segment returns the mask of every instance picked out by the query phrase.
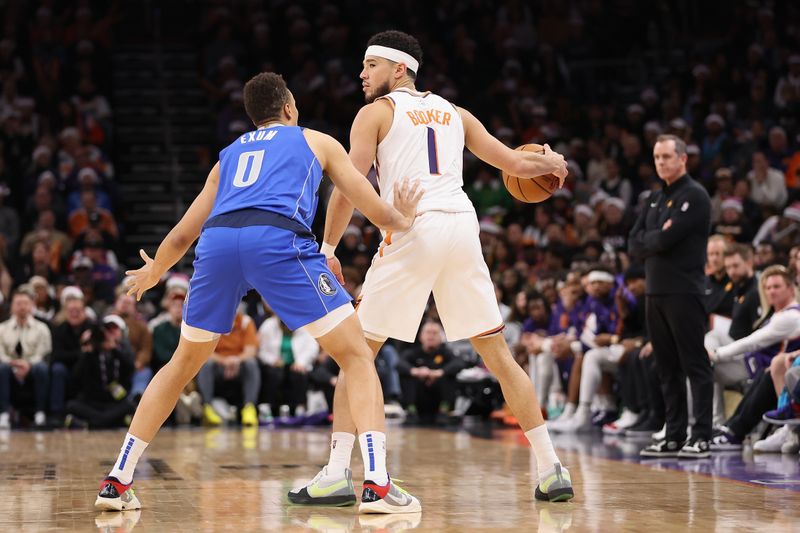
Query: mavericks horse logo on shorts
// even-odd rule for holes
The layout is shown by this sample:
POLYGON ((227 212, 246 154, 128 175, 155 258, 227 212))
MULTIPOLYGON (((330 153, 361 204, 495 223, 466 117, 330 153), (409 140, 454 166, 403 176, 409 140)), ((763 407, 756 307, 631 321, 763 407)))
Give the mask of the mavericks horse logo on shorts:
POLYGON ((329 296, 336 294, 337 289, 334 285, 329 277, 326 273, 321 273, 318 279, 318 288, 324 295, 329 296))

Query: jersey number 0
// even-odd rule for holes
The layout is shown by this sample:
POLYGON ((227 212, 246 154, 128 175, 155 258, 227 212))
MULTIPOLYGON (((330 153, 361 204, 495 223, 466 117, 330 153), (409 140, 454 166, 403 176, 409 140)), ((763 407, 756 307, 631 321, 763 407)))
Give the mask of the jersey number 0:
POLYGON ((264 156, 264 150, 242 152, 239 157, 236 171, 233 182, 234 186, 240 188, 251 186, 256 182, 260 175, 264 156))

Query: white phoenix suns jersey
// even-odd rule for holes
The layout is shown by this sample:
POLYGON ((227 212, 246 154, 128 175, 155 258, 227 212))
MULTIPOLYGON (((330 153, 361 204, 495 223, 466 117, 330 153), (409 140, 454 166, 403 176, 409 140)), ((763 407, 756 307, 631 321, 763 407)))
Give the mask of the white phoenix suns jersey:
POLYGON ((378 145, 376 166, 381 198, 392 204, 394 186, 407 176, 412 184, 417 178, 425 192, 417 208, 418 212, 434 211, 455 212, 474 211, 474 207, 463 189, 463 156, 465 136, 462 120, 455 106, 440 96, 428 92, 422 93, 404 89, 398 89, 383 97, 392 104, 394 111, 393 122, 386 136, 378 145))

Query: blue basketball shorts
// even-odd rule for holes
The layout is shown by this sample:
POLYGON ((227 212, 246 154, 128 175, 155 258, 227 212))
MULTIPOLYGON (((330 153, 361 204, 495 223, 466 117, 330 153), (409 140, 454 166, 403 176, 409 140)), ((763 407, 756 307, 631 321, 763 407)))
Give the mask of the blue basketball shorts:
POLYGON ((213 227, 204 229, 195 250, 194 270, 183 312, 183 320, 187 325, 204 330, 222 334, 230 332, 239 303, 250 289, 255 289, 285 324, 293 330, 314 322, 343 305, 350 305, 351 297, 335 278, 328 268, 324 255, 318 252, 318 245, 314 240, 298 236, 294 232, 280 228, 262 225, 237 228, 213 227))

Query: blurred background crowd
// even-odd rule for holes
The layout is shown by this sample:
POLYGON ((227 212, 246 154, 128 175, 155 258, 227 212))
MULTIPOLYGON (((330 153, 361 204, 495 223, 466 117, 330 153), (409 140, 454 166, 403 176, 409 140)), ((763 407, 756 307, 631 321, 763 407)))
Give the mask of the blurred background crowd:
MULTIPOLYGON (((735 317, 734 302, 756 283, 743 336, 755 330, 776 306, 757 291, 761 271, 782 264, 793 291, 800 272, 800 7, 790 2, 686 2, 455 0, 424 4, 408 1, 181 1, 159 8, 163 41, 189 44, 196 53, 196 84, 204 93, 206 143, 197 147, 200 183, 221 148, 252 127, 243 109, 242 86, 252 75, 268 69, 282 73, 297 101, 301 125, 325 131, 346 144, 350 123, 363 102, 358 75, 366 41, 375 32, 394 27, 416 35, 425 51, 416 87, 433 91, 473 112, 497 138, 511 146, 547 142, 568 159, 570 173, 565 187, 541 204, 522 204, 506 193, 499 173, 465 152, 464 186, 480 217, 481 240, 506 323, 505 336, 536 384, 542 406, 570 432, 589 425, 613 423, 629 410, 623 425, 655 433, 664 422, 657 401, 634 385, 652 374, 643 322, 641 271, 628 260, 626 238, 641 206, 659 186, 651 151, 657 135, 671 132, 686 141, 689 173, 706 187, 713 201, 713 238, 708 248, 709 316, 735 317), (612 363, 587 357, 592 348, 621 345, 626 356, 612 363), (751 268, 727 270, 735 256, 751 268)), ((17 1, 0 5, 0 313, 0 428, 18 424, 107 427, 124 423, 150 378, 169 358, 178 341, 181 306, 192 270, 183 264, 139 304, 124 294, 121 284, 133 244, 125 237, 129 202, 115 173, 116 158, 113 54, 121 39, 139 45, 146 37, 114 32, 125 18, 154 7, 149 2, 17 1)), ((178 404, 175 422, 302 423, 327 410, 337 372, 335 365, 304 332, 289 332, 253 294, 246 297, 234 328, 178 404)), ((377 360, 391 415, 435 423, 472 412, 508 418, 498 389, 467 344, 446 342, 432 301, 415 345, 387 344, 377 360)), ((356 212, 337 251, 350 292, 355 296, 382 236, 356 212)), ((719 385, 745 393, 753 376, 719 385)), ((725 405, 717 406, 719 426, 725 423, 725 405)), ((318 215, 315 230, 320 235, 324 217, 318 215)))

